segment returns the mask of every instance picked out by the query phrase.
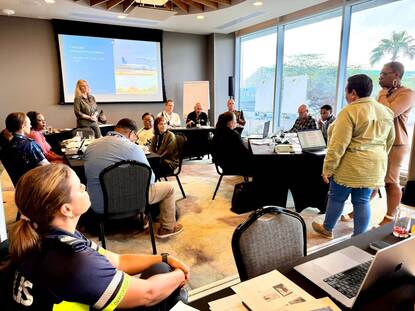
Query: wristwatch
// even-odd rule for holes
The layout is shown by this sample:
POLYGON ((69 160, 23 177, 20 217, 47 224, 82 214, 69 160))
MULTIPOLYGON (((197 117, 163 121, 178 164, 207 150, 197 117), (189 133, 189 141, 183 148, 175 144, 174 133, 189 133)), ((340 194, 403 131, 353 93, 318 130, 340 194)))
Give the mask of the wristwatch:
POLYGON ((162 260, 163 261, 161 262, 168 263, 168 258, 169 254, 167 253, 161 253, 162 260))

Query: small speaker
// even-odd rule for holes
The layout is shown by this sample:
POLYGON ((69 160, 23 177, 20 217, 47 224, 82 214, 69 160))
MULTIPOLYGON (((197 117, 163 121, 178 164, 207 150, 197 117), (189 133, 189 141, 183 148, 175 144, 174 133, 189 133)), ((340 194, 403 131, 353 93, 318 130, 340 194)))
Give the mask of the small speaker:
POLYGON ((229 76, 228 79, 228 95, 230 98, 234 98, 234 78, 233 76, 229 76))

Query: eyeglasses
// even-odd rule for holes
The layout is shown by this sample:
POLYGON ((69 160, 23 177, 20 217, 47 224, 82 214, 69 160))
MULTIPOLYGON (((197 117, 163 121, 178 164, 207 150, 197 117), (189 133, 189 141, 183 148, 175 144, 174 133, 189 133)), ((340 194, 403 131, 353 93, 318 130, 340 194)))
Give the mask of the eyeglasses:
POLYGON ((380 75, 381 76, 386 76, 386 75, 394 73, 395 72, 390 72, 392 71, 388 72, 380 72, 379 76, 380 75))

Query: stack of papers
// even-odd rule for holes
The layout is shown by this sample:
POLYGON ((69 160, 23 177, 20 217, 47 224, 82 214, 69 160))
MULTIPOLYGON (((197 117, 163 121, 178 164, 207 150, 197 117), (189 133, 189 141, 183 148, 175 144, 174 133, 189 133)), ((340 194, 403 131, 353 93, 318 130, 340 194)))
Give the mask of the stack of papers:
POLYGON ((248 310, 257 311, 289 311, 293 310, 298 311, 307 311, 318 310, 335 311, 340 310, 328 297, 321 299, 316 299, 298 286, 279 272, 275 270, 244 282, 238 284, 232 287, 236 294, 225 298, 208 303, 212 311, 244 311, 248 310))

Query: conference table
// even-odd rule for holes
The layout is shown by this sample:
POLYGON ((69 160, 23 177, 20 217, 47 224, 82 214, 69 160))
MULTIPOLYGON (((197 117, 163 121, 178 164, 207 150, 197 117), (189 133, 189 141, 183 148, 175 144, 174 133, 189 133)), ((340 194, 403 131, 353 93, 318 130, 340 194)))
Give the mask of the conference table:
MULTIPOLYGON (((415 294, 415 276, 400 276, 399 278, 380 281, 367 291, 362 293, 358 298, 352 310, 374 310, 378 311, 385 310, 397 310, 401 311, 410 310, 414 310, 415 294)), ((279 271, 303 289, 316 298, 320 298, 328 296, 328 294, 292 268, 297 265, 331 253, 346 247, 353 245, 373 254, 373 250, 369 248, 369 244, 374 241, 382 240, 392 244, 402 240, 392 235, 392 224, 388 224, 364 233, 328 247, 302 258, 293 264, 286 271, 279 271)), ((233 290, 228 287, 189 303, 191 306, 202 311, 209 310, 208 302, 229 296, 234 294, 233 290)), ((337 302, 333 299, 342 310, 350 310, 337 302)))
POLYGON ((194 127, 190 128, 184 127, 175 127, 168 129, 175 134, 181 134, 185 136, 187 140, 184 146, 183 155, 184 158, 197 157, 202 157, 205 155, 210 153, 210 140, 213 135, 215 128, 210 126, 203 126, 199 127, 194 127))
MULTIPOLYGON (((85 160, 83 156, 79 156, 75 155, 76 156, 65 156, 66 159, 69 165, 75 172, 79 178, 82 183, 86 185, 87 180, 86 179, 84 164, 85 166, 85 160)), ((146 156, 149 163, 153 171, 157 170, 159 168, 160 162, 160 157, 157 153, 149 152, 146 156)))
POLYGON ((259 206, 274 205, 286 207, 288 189, 291 193, 294 201, 296 211, 299 212, 308 207, 317 207, 321 212, 325 212, 328 186, 322 179, 321 176, 324 159, 324 154, 303 153, 299 145, 293 144, 295 152, 283 154, 274 152, 274 144, 257 144, 258 139, 249 139, 248 144, 253 156, 253 163, 254 167, 253 182, 255 185, 259 206))

